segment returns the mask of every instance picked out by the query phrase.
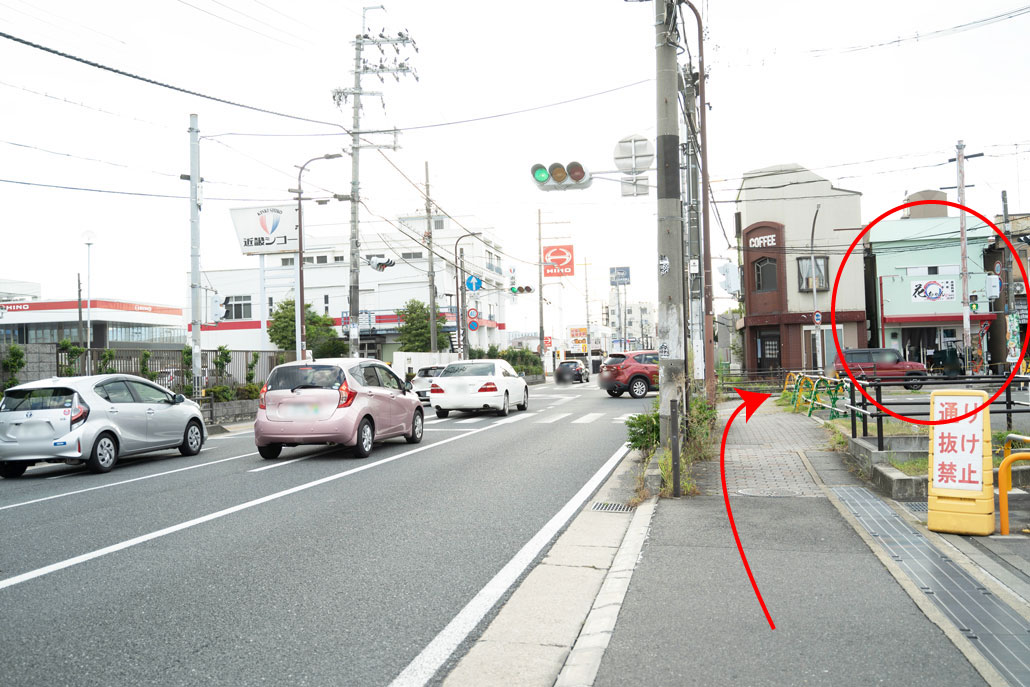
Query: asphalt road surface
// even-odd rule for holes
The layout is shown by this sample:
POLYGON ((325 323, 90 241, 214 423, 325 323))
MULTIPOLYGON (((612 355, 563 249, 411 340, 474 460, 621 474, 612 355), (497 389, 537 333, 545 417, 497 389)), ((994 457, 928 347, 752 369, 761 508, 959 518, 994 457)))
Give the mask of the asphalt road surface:
MULTIPOLYGON (((424 442, 414 447, 397 438, 378 445, 368 459, 357 459, 345 448, 288 447, 277 461, 261 460, 249 431, 212 437, 199 455, 187 458, 170 451, 128 461, 102 476, 69 466, 36 466, 19 479, 0 481, 0 659, 3 685, 241 685, 387 685, 399 675, 620 449, 626 438, 624 418, 649 407, 653 399, 611 398, 592 384, 530 387, 530 410, 506 417, 453 413, 445 421, 428 412, 424 442)), ((473 622, 471 632, 455 638, 456 650, 438 658, 445 670, 459 658, 485 625, 473 622)), ((495 604, 474 611, 489 618, 495 604)))

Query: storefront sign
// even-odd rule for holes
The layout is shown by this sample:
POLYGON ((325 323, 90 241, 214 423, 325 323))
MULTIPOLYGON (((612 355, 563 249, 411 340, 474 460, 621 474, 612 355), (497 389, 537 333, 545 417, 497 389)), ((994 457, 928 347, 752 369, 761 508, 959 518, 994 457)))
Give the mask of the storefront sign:
POLYGON ((956 301, 955 279, 941 279, 939 280, 931 280, 913 281, 910 283, 911 291, 911 298, 912 302, 927 302, 956 301))
POLYGON ((288 206, 269 206, 250 208, 231 209, 230 212, 240 245, 241 251, 244 255, 282 253, 296 253, 298 246, 298 214, 296 205, 288 206))
POLYGON ((776 238, 775 234, 766 235, 758 237, 754 237, 749 240, 749 248, 759 248, 772 247, 776 245, 776 238))

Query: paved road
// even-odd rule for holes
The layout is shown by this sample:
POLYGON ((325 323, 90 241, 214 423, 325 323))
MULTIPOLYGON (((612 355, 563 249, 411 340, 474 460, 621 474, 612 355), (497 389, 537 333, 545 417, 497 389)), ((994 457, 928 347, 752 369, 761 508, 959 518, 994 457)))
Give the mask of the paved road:
MULTIPOLYGON (((652 400, 612 399, 592 385, 531 387, 530 411, 505 418, 456 414, 441 422, 429 414, 424 442, 416 448, 396 439, 378 446, 369 459, 357 459, 341 449, 291 448, 274 462, 256 456, 251 432, 213 437, 199 456, 186 458, 167 452, 128 462, 103 476, 64 466, 34 467, 21 479, 0 482, 0 655, 5 685, 219 684, 388 685, 523 546, 571 499, 625 441, 624 417, 649 405, 652 400)), ((451 665, 477 635, 478 628, 449 659, 451 665)))

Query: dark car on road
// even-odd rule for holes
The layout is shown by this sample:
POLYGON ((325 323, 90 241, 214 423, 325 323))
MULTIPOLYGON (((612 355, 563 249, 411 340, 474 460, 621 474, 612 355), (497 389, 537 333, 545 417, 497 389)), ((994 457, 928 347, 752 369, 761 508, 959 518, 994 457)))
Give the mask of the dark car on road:
POLYGON ((658 353, 652 350, 611 353, 603 362, 601 368, 600 386, 612 397, 618 397, 627 391, 634 398, 642 398, 650 391, 658 391, 658 353))
MULTIPOLYGON (((918 390, 922 385, 920 380, 925 380, 927 376, 926 366, 921 363, 904 360, 898 351, 888 348, 844 349, 844 358, 852 374, 857 378, 878 378, 889 381, 902 380, 911 380, 911 383, 903 385, 910 390, 918 390)), ((842 362, 838 357, 833 366, 839 377, 847 376, 842 362)))
POLYGON ((586 366, 581 360, 575 359, 569 359, 561 362, 555 370, 555 380, 559 383, 574 382, 589 382, 589 373, 586 366))

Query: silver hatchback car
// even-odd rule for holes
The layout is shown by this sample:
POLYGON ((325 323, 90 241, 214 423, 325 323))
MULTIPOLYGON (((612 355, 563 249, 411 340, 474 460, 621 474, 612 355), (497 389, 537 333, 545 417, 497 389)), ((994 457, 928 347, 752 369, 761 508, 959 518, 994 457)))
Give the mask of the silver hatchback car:
POLYGON ((208 435, 199 407, 196 403, 143 378, 130 375, 108 374, 104 375, 73 377, 55 377, 16 386, 6 390, 0 404, 0 477, 9 478, 21 476, 30 465, 39 462, 85 464, 95 472, 108 472, 121 457, 162 449, 178 448, 181 454, 189 456, 199 453, 208 435))

